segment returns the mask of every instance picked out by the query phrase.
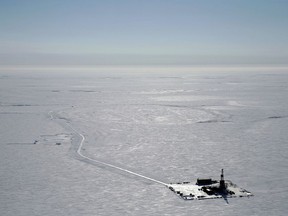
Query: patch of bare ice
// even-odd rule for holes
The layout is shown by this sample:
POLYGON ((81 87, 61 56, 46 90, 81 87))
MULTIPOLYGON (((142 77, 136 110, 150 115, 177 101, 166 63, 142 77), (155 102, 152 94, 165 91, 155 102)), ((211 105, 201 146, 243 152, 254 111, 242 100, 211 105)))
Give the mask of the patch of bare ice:
POLYGON ((198 101, 211 100, 215 100, 219 98, 215 97, 207 96, 189 95, 173 95, 171 96, 165 96, 157 97, 153 97, 150 99, 157 101, 164 101, 183 102, 198 101))
POLYGON ((156 95, 171 94, 182 93, 186 93, 193 92, 193 90, 176 89, 164 90, 160 90, 154 89, 150 91, 145 91, 135 92, 134 94, 150 95, 156 95))

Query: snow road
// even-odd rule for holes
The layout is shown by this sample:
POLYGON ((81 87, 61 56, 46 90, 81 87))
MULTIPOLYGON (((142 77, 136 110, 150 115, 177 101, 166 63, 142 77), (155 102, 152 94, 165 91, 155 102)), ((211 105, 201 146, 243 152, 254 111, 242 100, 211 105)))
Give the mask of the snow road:
MULTIPOLYGON (((140 174, 123 168, 116 166, 112 164, 106 163, 102 161, 94 159, 91 158, 84 155, 83 154, 81 151, 83 147, 85 140, 85 136, 79 132, 69 124, 66 121, 65 123, 77 136, 81 137, 81 139, 80 143, 76 152, 79 156, 89 161, 95 162, 102 165, 119 170, 123 172, 125 172, 138 177, 143 178, 150 181, 166 186, 168 186, 168 184, 158 180, 140 174)), ((54 115, 52 114, 54 113, 53 111, 49 111, 50 118, 51 120, 55 119, 54 115)))

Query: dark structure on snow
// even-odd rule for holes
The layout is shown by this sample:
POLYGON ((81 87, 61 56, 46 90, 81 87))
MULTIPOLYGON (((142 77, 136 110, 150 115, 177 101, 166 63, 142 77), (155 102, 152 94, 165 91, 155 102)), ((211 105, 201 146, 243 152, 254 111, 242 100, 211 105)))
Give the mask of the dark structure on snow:
POLYGON ((226 187, 224 177, 224 171, 222 168, 221 172, 220 183, 219 189, 223 191, 227 190, 226 189, 226 187))
POLYGON ((221 170, 220 180, 216 180, 209 178, 198 178, 196 184, 188 182, 178 183, 171 183, 168 185, 169 189, 175 193, 180 197, 185 200, 198 200, 209 199, 224 198, 228 204, 227 198, 240 197, 249 197, 254 195, 250 192, 240 187, 228 180, 224 180, 224 171, 222 168, 221 170))

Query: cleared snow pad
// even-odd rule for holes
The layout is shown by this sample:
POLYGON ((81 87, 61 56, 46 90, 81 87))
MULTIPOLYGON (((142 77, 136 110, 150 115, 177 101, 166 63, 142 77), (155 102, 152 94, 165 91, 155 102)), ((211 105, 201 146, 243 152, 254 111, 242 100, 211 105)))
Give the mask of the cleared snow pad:
POLYGON ((71 135, 63 133, 59 133, 61 134, 49 135, 41 135, 39 140, 35 140, 34 144, 38 143, 47 144, 54 144, 59 145, 64 144, 62 143, 69 144, 71 141, 71 135))
POLYGON ((225 192, 219 190, 219 181, 213 181, 213 184, 205 185, 199 185, 188 182, 178 183, 172 183, 168 185, 168 188, 181 198, 185 200, 198 200, 213 199, 222 198, 226 199, 228 198, 245 197, 249 197, 254 195, 250 192, 244 189, 239 187, 235 184, 233 184, 230 180, 226 180, 226 188, 225 192))

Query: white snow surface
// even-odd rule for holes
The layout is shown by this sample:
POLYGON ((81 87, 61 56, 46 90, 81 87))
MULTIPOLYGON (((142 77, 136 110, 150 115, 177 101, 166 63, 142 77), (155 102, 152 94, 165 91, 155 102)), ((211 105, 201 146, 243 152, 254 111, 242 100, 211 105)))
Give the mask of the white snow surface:
POLYGON ((0 216, 20 216, 43 215, 47 216, 110 215, 281 215, 287 215, 288 172, 288 71, 276 72, 277 71, 225 72, 156 72, 127 73, 123 72, 86 72, 73 70, 71 73, 58 71, 34 71, 0 71, 0 190, 0 216), (218 180, 221 168, 225 168, 225 177, 255 195, 250 198, 231 198, 228 205, 223 199, 199 201, 183 201, 161 183, 192 181, 198 178, 211 177, 218 180))

